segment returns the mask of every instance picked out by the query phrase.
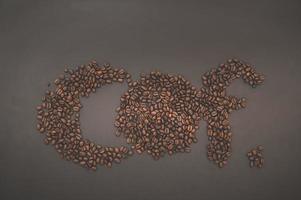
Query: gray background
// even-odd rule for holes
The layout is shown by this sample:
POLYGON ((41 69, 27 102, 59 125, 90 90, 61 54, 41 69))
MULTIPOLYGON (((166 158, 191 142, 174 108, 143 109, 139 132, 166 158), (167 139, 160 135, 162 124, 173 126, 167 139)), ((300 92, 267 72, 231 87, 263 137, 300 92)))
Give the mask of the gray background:
MULTIPOLYGON (((17 199, 126 199, 130 200, 141 199, 187 200, 198 199, 300 199, 299 185, 300 179, 301 112, 299 105, 301 101, 300 78, 301 50, 300 5, 299 1, 225 1, 221 2, 207 1, 67 1, 10 1, 0 1, 0 87, 1 91, 0 138, 0 199, 6 200, 17 199), (35 130, 35 108, 40 102, 49 81, 53 81, 64 69, 65 64, 72 68, 95 59, 100 63, 109 62, 115 66, 122 66, 136 78, 143 72, 147 73, 155 69, 174 74, 181 74, 195 85, 200 87, 200 75, 230 57, 237 57, 255 65, 257 70, 266 75, 266 83, 257 89, 251 89, 240 80, 235 81, 228 90, 231 94, 248 98, 247 108, 231 114, 231 123, 233 127, 233 154, 227 166, 221 170, 206 160, 206 147, 207 141, 205 123, 201 121, 198 135, 199 143, 192 145, 192 153, 166 157, 156 162, 146 155, 133 157, 119 165, 114 165, 112 169, 101 168, 96 172, 89 171, 69 162, 62 160, 51 146, 45 146, 42 141, 44 137, 35 130), (247 150, 258 144, 264 145, 266 163, 263 170, 250 169, 245 155, 247 150)), ((83 99, 84 109, 80 110, 84 136, 100 144, 116 145, 125 144, 124 138, 115 138, 113 123, 115 115, 114 109, 119 103, 119 96, 126 91, 126 86, 117 84, 100 89, 92 98, 83 99)))

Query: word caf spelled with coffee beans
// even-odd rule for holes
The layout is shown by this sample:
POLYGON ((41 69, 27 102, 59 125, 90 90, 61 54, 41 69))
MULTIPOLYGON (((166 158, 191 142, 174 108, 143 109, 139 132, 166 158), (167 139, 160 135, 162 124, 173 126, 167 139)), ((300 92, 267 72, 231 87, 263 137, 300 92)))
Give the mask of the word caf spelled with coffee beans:
POLYGON ((146 74, 141 74, 139 79, 135 81, 131 80, 131 75, 121 68, 115 68, 109 64, 99 65, 94 61, 88 64, 72 69, 66 69, 64 74, 60 76, 54 82, 55 87, 52 91, 48 90, 42 99, 42 103, 37 108, 37 130, 45 135, 44 142, 53 146, 61 157, 87 168, 95 170, 100 165, 111 167, 113 163, 119 163, 133 155, 146 153, 156 160, 166 155, 174 155, 179 152, 184 153, 190 152, 192 143, 197 143, 196 133, 198 129, 200 120, 205 120, 207 124, 207 132, 209 143, 207 147, 207 158, 221 168, 226 165, 231 155, 231 142, 232 134, 229 119, 229 114, 246 106, 246 99, 227 95, 226 89, 234 79, 241 78, 250 86, 255 87, 263 82, 264 77, 256 72, 252 66, 236 59, 229 59, 228 61, 209 71, 202 76, 203 87, 197 88, 182 76, 163 73, 157 71, 146 74), (116 109, 117 115, 114 124, 117 130, 116 136, 125 138, 127 145, 123 146, 107 146, 103 144, 97 144, 83 137, 80 125, 80 112, 82 105, 80 101, 82 97, 88 97, 103 85, 125 82, 128 86, 128 90, 120 97, 120 104, 116 109))

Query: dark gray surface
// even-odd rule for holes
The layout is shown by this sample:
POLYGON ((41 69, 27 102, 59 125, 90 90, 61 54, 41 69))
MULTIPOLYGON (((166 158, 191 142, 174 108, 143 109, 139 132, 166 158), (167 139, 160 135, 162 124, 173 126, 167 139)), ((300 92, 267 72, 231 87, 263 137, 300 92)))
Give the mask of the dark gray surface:
MULTIPOLYGON (((300 177, 301 113, 300 109, 301 95, 300 65, 301 61, 300 3, 296 1, 229 1, 204 3, 200 1, 191 2, 183 1, 0 1, 0 85, 1 89, 0 140, 0 200, 23 199, 106 199, 150 200, 234 199, 300 199, 299 185, 300 177), (248 97, 248 108, 231 114, 231 123, 233 127, 233 155, 224 169, 220 170, 206 159, 206 149, 207 140, 204 121, 198 134, 199 142, 193 145, 192 153, 166 157, 156 162, 148 156, 135 156, 119 165, 115 165, 112 169, 101 168, 96 172, 89 171, 61 159, 51 146, 45 146, 42 141, 44 136, 38 134, 35 128, 35 108, 39 103, 49 81, 54 80, 64 69, 64 64, 73 67, 95 59, 99 62, 110 61, 113 65, 123 66, 137 79, 139 72, 149 72, 155 69, 176 74, 181 74, 198 87, 200 83, 200 75, 233 55, 255 65, 257 70, 266 75, 266 83, 261 87, 253 90, 239 80, 228 89, 233 95, 248 97), (249 169, 245 154, 247 150, 257 144, 264 144, 266 163, 263 170, 249 169)), ((84 106, 81 119, 85 137, 102 144, 118 145, 126 142, 121 138, 115 138, 114 133, 113 121, 115 114, 113 110, 118 105, 119 97, 126 89, 126 85, 113 85, 100 89, 93 97, 83 100, 84 106)))

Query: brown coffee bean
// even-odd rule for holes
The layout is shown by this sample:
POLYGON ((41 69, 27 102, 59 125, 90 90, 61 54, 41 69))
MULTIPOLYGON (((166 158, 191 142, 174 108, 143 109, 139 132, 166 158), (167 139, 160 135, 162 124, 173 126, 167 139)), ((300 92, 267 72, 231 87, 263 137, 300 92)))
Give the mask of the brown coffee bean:
POLYGON ((257 150, 262 151, 264 150, 263 146, 259 145, 258 147, 257 145, 257 150))
POLYGON ((254 166, 254 161, 252 161, 254 160, 250 161, 250 167, 253 168, 254 166))
POLYGON ((121 134, 119 131, 116 131, 115 134, 118 138, 121 134))

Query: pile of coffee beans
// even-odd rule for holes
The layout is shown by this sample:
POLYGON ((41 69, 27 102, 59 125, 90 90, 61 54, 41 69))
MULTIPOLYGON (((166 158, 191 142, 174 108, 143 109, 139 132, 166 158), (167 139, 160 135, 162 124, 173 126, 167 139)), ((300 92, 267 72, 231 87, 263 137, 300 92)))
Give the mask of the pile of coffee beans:
POLYGON ((262 168, 264 163, 263 152, 264 148, 260 145, 257 146, 257 147, 250 150, 247 154, 248 159, 249 161, 249 165, 252 169, 254 167, 261 168, 262 168))
POLYGON ((141 74, 140 79, 130 84, 129 89, 121 98, 120 107, 116 109, 118 113, 115 124, 119 132, 125 136, 127 143, 132 145, 131 147, 139 154, 146 152, 157 160, 166 153, 171 155, 177 152, 190 152, 190 145, 197 142, 197 138, 195 137, 195 133, 198 128, 200 117, 198 113, 202 107, 198 100, 200 92, 181 76, 175 76, 158 72, 152 72, 147 75, 141 74))
POLYGON ((80 116, 79 112, 82 107, 80 100, 81 97, 87 97, 92 93, 96 92, 96 89, 102 86, 116 82, 124 83, 125 79, 129 84, 131 81, 131 76, 123 69, 113 69, 110 65, 100 66, 94 61, 87 65, 83 65, 74 70, 70 70, 66 69, 64 74, 54 81, 55 87, 53 91, 47 91, 45 95, 42 99, 42 104, 37 107, 37 117, 38 121, 37 126, 38 131, 45 134, 45 143, 53 145, 62 158, 72 161, 81 165, 82 166, 95 170, 98 165, 104 165, 111 168, 112 163, 120 163, 122 159, 126 158, 134 153, 125 146, 113 147, 99 145, 92 142, 87 139, 83 138, 79 120, 80 116))
MULTIPOLYGON (((198 89, 180 75, 174 75, 157 72, 152 72, 147 75, 141 73, 140 80, 132 81, 130 75, 123 69, 113 69, 110 65, 100 66, 95 62, 81 66, 74 70, 65 69, 65 74, 54 81, 56 88, 52 91, 47 91, 41 105, 37 107, 38 115, 37 129, 46 135, 45 143, 53 145, 63 158, 95 170, 98 164, 111 167, 113 162, 117 163, 136 152, 141 155, 144 151, 157 160, 166 154, 172 155, 179 152, 190 152, 192 143, 197 143, 196 132, 199 127, 200 120, 204 119, 207 123, 207 133, 209 141, 207 148, 208 159, 221 167, 225 166, 231 154, 231 146, 232 134, 228 115, 234 110, 238 110, 246 106, 246 99, 233 96, 227 96, 226 89, 233 80, 242 77, 250 86, 255 87, 263 82, 264 77, 256 72, 252 66, 236 59, 231 59, 201 76, 204 87, 198 89), (120 99, 120 106, 116 109, 117 115, 115 122, 117 136, 123 135, 131 148, 123 147, 110 147, 98 145, 82 137, 79 119, 79 112, 82 107, 80 97, 87 97, 101 86, 115 82, 124 82, 128 82, 128 90, 120 99)), ((256 157, 252 154, 254 160, 253 165, 262 166, 261 158, 256 157)))
POLYGON ((203 119, 207 121, 207 133, 209 141, 209 145, 207 147, 207 153, 208 159, 216 163, 219 167, 223 167, 227 162, 231 154, 231 146, 232 134, 229 122, 229 115, 233 110, 237 110, 246 107, 246 98, 239 98, 232 96, 227 96, 226 91, 227 86, 235 79, 242 77, 244 81, 253 87, 255 87, 263 82, 264 77, 256 72, 252 66, 236 59, 229 59, 226 63, 222 64, 217 68, 213 69, 202 76, 202 80, 205 87, 201 88, 201 96, 200 100, 206 107, 201 115, 203 119))

